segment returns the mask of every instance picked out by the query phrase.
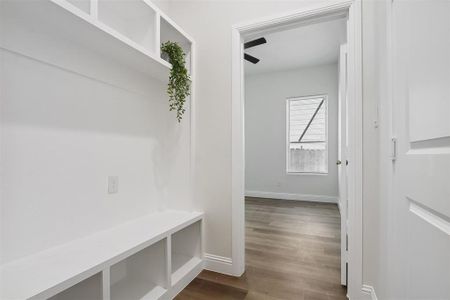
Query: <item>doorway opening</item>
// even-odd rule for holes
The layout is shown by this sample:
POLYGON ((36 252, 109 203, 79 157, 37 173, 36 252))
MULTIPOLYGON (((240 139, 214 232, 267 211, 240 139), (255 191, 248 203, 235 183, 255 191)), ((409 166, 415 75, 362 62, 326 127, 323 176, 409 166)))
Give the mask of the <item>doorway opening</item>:
MULTIPOLYGON (((233 267, 235 276, 244 273, 246 264, 245 249, 246 231, 249 239, 248 245, 257 246, 266 233, 273 236, 284 226, 288 235, 308 236, 308 232, 303 231, 300 223, 305 220, 305 212, 318 213, 313 209, 337 216, 339 222, 331 225, 338 229, 333 233, 327 229, 327 234, 336 234, 339 245, 334 244, 324 251, 337 253, 342 259, 336 268, 337 284, 348 285, 348 296, 359 297, 362 287, 361 264, 361 182, 357 174, 361 174, 361 134, 358 130, 362 121, 360 70, 361 45, 360 32, 360 3, 356 1, 332 6, 324 6, 293 14, 233 27, 233 135, 232 139, 233 227, 233 267), (302 216, 293 223, 285 220, 271 220, 273 227, 256 218, 271 218, 259 213, 273 211, 279 216, 280 209, 285 212, 301 211, 302 216), (248 212, 248 224, 256 220, 263 228, 251 224, 245 227, 245 212, 248 212), (307 189, 313 187, 319 189, 319 194, 307 189), (273 199, 304 200, 308 202, 277 200, 273 199), (344 37, 336 39, 341 28, 344 37), (330 185, 332 193, 323 193, 330 185), (337 203, 318 204, 317 201, 337 203), (245 196, 250 197, 245 206, 245 196), (324 43, 332 41, 333 45, 324 43)), ((252 269, 252 263, 262 263, 255 257, 262 253, 247 247, 247 265, 252 269)), ((306 265, 298 265, 299 269, 308 269, 306 265)), ((270 262, 270 256, 262 259, 270 262)), ((286 217, 292 221, 292 215, 286 217)))

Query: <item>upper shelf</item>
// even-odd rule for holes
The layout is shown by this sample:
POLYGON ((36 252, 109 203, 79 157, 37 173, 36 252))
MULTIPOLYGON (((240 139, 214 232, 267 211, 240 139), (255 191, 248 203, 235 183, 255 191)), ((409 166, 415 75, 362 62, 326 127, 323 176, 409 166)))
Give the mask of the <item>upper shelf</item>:
MULTIPOLYGON (((171 65, 160 57, 160 44, 168 40, 178 41, 187 54, 189 53, 192 40, 171 20, 149 1, 145 0, 114 1, 108 0, 41 0, 39 1, 1 1, 0 17, 5 28, 13 27, 19 27, 29 31, 38 31, 88 46, 93 51, 111 58, 122 64, 147 74, 166 83, 171 65)), ((28 50, 26 49, 10 49, 15 43, 14 36, 2 38, 1 47, 19 52, 28 50)), ((33 53, 21 53, 27 55, 33 53)))
POLYGON ((192 41, 178 26, 168 19, 163 16, 160 22, 160 38, 161 44, 168 41, 176 42, 183 48, 184 52, 189 54, 192 41))

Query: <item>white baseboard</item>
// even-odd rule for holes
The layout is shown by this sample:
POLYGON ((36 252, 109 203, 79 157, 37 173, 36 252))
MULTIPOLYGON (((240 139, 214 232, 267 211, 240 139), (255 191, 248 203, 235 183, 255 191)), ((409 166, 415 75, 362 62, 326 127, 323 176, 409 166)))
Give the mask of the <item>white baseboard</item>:
POLYGON ((219 256, 211 254, 205 253, 204 258, 204 268, 207 270, 211 271, 228 275, 233 275, 233 271, 232 260, 231 258, 219 256))
POLYGON ((305 194, 285 193, 272 192, 258 191, 245 191, 245 196, 253 197, 266 198, 280 199, 285 200, 295 200, 304 201, 319 202, 334 203, 338 203, 338 196, 316 195, 305 194))
POLYGON ((363 295, 366 295, 370 297, 368 299, 374 300, 378 300, 374 289, 373 286, 365 285, 363 285, 362 290, 363 295))

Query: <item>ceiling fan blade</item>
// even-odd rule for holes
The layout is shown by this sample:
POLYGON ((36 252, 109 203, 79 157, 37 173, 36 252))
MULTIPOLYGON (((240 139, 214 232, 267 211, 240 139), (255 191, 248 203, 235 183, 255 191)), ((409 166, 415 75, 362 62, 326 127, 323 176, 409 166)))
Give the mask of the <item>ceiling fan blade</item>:
POLYGON ((261 38, 260 38, 244 43, 244 49, 246 49, 257 46, 263 44, 267 43, 266 39, 263 37, 261 38))
POLYGON ((258 63, 260 61, 259 59, 248 54, 244 53, 244 59, 254 64, 258 63))

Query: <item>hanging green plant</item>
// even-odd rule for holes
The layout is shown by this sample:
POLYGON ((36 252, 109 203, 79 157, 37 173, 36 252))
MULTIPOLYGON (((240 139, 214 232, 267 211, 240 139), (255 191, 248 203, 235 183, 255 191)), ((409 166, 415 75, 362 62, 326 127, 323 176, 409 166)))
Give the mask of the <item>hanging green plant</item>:
POLYGON ((175 42, 167 41, 161 45, 161 52, 167 55, 170 63, 172 64, 167 91, 169 98, 169 110, 171 111, 176 110, 178 123, 180 122, 185 111, 184 105, 187 97, 190 95, 190 90, 191 80, 185 65, 185 54, 182 48, 175 42))

